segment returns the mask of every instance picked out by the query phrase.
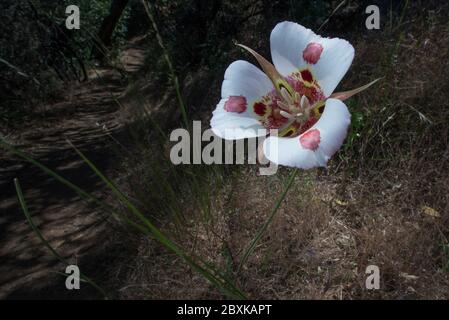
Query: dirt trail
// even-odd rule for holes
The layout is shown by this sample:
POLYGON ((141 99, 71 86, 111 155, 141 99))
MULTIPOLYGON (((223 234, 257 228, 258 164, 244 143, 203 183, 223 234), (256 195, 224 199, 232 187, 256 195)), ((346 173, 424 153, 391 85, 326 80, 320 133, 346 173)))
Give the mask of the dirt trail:
MULTIPOLYGON (((58 251, 72 263, 79 265, 82 272, 101 273, 98 269, 108 262, 110 241, 105 241, 113 237, 110 227, 106 228, 106 216, 79 199, 76 194, 34 166, 0 150, 0 299, 11 298, 92 298, 98 295, 85 284, 81 284, 81 290, 68 291, 65 287, 65 278, 57 273, 65 271, 65 266, 57 261, 39 241, 26 222, 18 203, 13 183, 15 177, 19 178, 31 213, 34 217, 36 223, 45 236, 58 251)), ((91 73, 91 78, 88 82, 75 85, 68 90, 67 98, 63 101, 46 107, 45 120, 37 122, 20 130, 20 136, 6 138, 31 155, 37 160, 56 171, 64 177, 97 196, 105 194, 104 186, 68 145, 66 139, 70 140, 84 152, 98 167, 109 175, 114 176, 114 154, 108 146, 111 141, 109 134, 119 138, 125 131, 119 116, 119 107, 115 100, 126 88, 126 81, 119 72, 106 68, 100 68, 91 73)), ((139 70, 144 58, 143 50, 134 41, 127 46, 121 58, 126 73, 130 74, 139 70)))

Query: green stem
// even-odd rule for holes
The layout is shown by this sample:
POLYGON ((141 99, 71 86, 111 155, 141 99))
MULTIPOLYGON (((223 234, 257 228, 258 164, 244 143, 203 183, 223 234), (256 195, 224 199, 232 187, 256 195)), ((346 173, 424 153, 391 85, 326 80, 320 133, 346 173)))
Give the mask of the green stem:
MULTIPOLYGON (((69 142, 75 150, 92 170, 96 173, 99 178, 104 181, 107 185, 128 208, 144 225, 136 223, 122 214, 118 214, 111 208, 62 177, 22 152, 11 146, 0 138, 0 146, 35 165, 45 172, 73 190, 83 198, 91 201, 114 214, 113 216, 122 217, 121 221, 123 221, 134 227, 147 236, 152 236, 168 249, 174 252, 195 270, 227 296, 234 299, 246 299, 245 294, 233 284, 231 280, 227 278, 212 266, 198 257, 198 262, 191 256, 186 253, 176 244, 170 240, 140 212, 114 184, 110 181, 77 149, 69 142)), ((68 264, 51 246, 38 230, 30 216, 22 193, 17 180, 16 188, 22 208, 33 231, 37 234, 40 239, 57 259, 68 264)), ((101 289, 86 276, 80 274, 83 280, 88 282, 98 290, 104 293, 101 289)))
POLYGON ((270 215, 263 225, 259 230, 249 246, 239 264, 237 272, 239 273, 249 257, 253 252, 257 244, 262 237, 278 211, 292 184, 296 176, 299 171, 300 170, 296 168, 291 174, 288 180, 284 190, 280 196, 277 200, 274 206, 270 215))
POLYGON ((208 265, 198 257, 199 263, 195 261, 195 259, 186 253, 179 245, 172 241, 148 219, 144 216, 142 212, 129 201, 128 197, 93 164, 86 156, 69 141, 68 142, 71 146, 83 160, 92 170, 111 190, 117 197, 129 210, 135 217, 139 219, 148 230, 147 234, 150 233, 161 243, 168 249, 175 253, 198 272, 206 279, 221 290, 230 297, 236 299, 247 299, 243 292, 227 279, 226 279, 216 270, 208 265), (202 266, 206 264, 206 268, 202 266))

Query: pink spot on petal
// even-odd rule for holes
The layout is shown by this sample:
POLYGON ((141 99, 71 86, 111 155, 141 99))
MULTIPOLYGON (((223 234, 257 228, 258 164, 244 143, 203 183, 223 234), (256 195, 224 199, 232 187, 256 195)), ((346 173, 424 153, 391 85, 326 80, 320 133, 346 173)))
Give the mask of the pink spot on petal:
POLYGON ((320 137, 320 131, 317 129, 313 129, 306 132, 302 135, 300 137, 300 142, 303 148, 308 149, 314 151, 317 149, 320 143, 321 138, 320 137))
POLYGON ((303 58, 307 63, 312 64, 316 64, 320 58, 321 54, 323 50, 323 46, 321 44, 317 43, 309 43, 303 52, 303 58))
POLYGON ((226 102, 225 101, 224 109, 228 112, 232 112, 241 113, 245 111, 247 107, 246 97, 242 96, 230 96, 226 102))

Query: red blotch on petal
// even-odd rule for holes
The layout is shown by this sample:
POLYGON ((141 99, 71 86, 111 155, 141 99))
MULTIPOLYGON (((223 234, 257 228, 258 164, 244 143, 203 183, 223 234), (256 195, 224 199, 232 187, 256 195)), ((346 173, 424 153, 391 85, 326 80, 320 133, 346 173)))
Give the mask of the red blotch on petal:
POLYGON ((309 131, 300 136, 300 142, 303 148, 308 149, 314 151, 317 149, 320 143, 321 138, 320 137, 320 131, 317 129, 313 129, 309 131))
POLYGON ((313 76, 310 70, 306 69, 304 71, 303 69, 300 73, 303 80, 308 82, 311 83, 313 82, 313 76))
POLYGON ((226 102, 225 101, 224 109, 229 112, 233 112, 240 113, 244 112, 246 110, 247 106, 246 98, 243 96, 230 96, 226 102))
POLYGON ((321 114, 324 112, 325 106, 321 106, 321 108, 320 106, 318 110, 319 112, 321 114))
POLYGON ((323 46, 321 44, 317 43, 309 43, 306 48, 303 52, 303 58, 307 63, 312 64, 316 64, 320 58, 321 54, 323 50, 323 46))
POLYGON ((260 103, 255 103, 254 106, 254 111, 257 115, 261 116, 264 116, 266 112, 266 105, 262 103, 258 102, 260 103))
POLYGON ((317 121, 317 120, 312 114, 309 119, 300 127, 300 129, 299 133, 301 134, 305 132, 311 128, 317 121))
POLYGON ((271 116, 267 118, 268 119, 264 122, 264 126, 268 129, 278 129, 288 122, 288 119, 282 117, 278 119, 272 116, 271 116))
POLYGON ((312 105, 319 101, 326 99, 321 89, 316 81, 314 81, 312 73, 307 69, 299 71, 286 78, 288 82, 294 90, 302 95, 305 95, 309 100, 312 105), (313 82, 306 82, 304 78, 308 80, 313 82))

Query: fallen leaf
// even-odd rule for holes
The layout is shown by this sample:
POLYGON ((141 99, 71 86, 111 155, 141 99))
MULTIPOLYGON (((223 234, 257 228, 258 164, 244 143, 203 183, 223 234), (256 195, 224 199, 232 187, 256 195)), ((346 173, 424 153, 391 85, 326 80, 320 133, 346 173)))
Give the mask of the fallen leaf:
POLYGON ((349 203, 336 199, 335 198, 335 203, 341 206, 347 206, 348 204, 349 203))
POLYGON ((413 275, 408 274, 406 273, 402 273, 401 271, 400 276, 406 279, 407 280, 416 280, 420 277, 413 275))
POLYGON ((434 217, 439 218, 441 217, 440 213, 436 210, 428 206, 424 206, 423 205, 422 210, 424 213, 425 214, 434 217))

